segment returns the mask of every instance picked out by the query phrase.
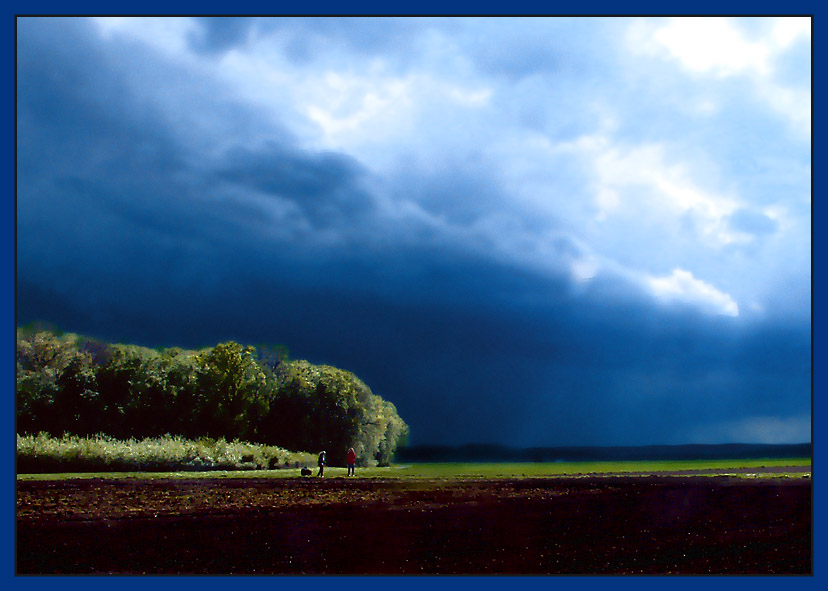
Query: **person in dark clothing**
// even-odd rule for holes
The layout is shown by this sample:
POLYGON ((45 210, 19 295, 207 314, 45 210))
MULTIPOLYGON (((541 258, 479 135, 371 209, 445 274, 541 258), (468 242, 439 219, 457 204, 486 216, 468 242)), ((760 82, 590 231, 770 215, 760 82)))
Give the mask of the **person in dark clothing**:
POLYGON ((324 475, 324 468, 326 460, 326 452, 323 450, 319 455, 318 459, 318 463, 319 469, 317 476, 322 478, 324 475))
POLYGON ((346 462, 348 470, 347 476, 355 476, 355 469, 356 455, 355 451, 353 447, 348 449, 346 456, 346 462))

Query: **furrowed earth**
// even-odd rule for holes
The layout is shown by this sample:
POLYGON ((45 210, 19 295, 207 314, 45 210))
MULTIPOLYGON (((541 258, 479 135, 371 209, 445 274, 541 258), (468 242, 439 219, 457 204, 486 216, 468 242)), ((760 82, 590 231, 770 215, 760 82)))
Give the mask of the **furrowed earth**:
POLYGON ((608 573, 807 574, 812 572, 811 480, 805 477, 693 475, 660 473, 656 475, 612 475, 518 479, 254 478, 21 480, 17 482, 16 557, 18 574, 302 574, 604 574, 608 573))

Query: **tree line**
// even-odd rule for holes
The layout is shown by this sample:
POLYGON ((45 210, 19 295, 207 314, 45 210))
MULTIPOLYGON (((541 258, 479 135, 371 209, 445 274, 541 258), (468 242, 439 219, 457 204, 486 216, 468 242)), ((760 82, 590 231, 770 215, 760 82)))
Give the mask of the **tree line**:
POLYGON ((231 341, 200 350, 175 348, 153 349, 134 345, 112 344, 71 334, 58 334, 51 331, 18 329, 16 353, 16 430, 21 435, 45 433, 86 436, 103 434, 120 439, 154 437, 167 434, 193 438, 203 437, 233 439, 278 446, 297 451, 327 450, 330 464, 344 465, 345 451, 353 446, 362 465, 389 463, 397 446, 407 438, 408 428, 391 403, 372 393, 367 385, 350 372, 330 366, 288 359, 284 347, 247 346, 231 341))

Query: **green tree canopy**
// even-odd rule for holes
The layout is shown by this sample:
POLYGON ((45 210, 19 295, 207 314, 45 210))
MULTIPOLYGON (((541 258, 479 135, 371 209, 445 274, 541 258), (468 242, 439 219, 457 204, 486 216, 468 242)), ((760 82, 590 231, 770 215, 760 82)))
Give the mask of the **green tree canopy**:
POLYGON ((104 343, 69 334, 58 336, 50 332, 17 331, 17 431, 22 434, 40 433, 88 435, 98 433, 120 438, 157 436, 169 433, 189 437, 221 437, 282 446, 297 451, 327 451, 330 464, 344 465, 346 449, 354 447, 360 464, 388 463, 399 443, 407 437, 408 428, 391 403, 372 393, 369 387, 351 372, 325 365, 314 365, 306 361, 288 361, 285 348, 261 350, 229 341, 197 352, 176 348, 156 350, 132 345, 104 343))
POLYGON ((265 421, 264 429, 273 438, 270 443, 294 449, 328 451, 328 462, 343 466, 347 449, 354 446, 359 461, 363 466, 375 460, 387 464, 397 446, 407 435, 407 427, 397 414, 394 406, 371 392, 370 388, 352 373, 327 365, 317 366, 305 361, 290 361, 280 365, 278 371, 278 388, 270 404, 270 411, 265 421))

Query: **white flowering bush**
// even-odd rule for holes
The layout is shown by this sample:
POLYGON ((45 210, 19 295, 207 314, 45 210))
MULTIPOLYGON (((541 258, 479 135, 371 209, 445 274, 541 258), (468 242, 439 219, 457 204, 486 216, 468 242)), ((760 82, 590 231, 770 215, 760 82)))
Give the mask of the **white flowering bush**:
POLYGON ((53 437, 45 433, 34 435, 16 435, 17 473, 68 472, 225 470, 261 469, 312 465, 315 461, 313 454, 289 451, 279 447, 254 444, 246 442, 204 438, 196 440, 189 440, 179 436, 166 436, 143 439, 118 440, 104 435, 81 437, 67 434, 61 437, 53 437))

